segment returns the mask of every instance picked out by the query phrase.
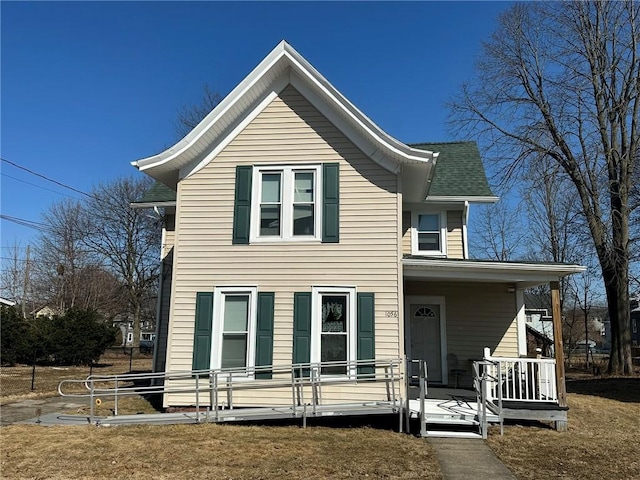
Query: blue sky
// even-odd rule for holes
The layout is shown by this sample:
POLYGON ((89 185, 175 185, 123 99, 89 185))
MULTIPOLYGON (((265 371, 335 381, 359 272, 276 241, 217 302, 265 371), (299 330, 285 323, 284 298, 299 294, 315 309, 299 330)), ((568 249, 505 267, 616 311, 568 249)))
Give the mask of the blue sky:
MULTIPOLYGON (((199 102, 205 84, 224 95, 240 82, 280 40, 286 39, 339 90, 385 131, 404 142, 458 140, 446 125, 447 112, 444 104, 473 73, 473 63, 481 51, 481 43, 495 28, 497 16, 510 5, 503 2, 355 2, 351 3, 279 2, 6 2, 1 2, 1 157, 84 192, 96 184, 127 175, 139 175, 129 162, 159 152, 177 140, 173 123, 181 106, 199 102)), ((77 194, 2 162, 1 212, 5 215, 37 222, 52 203, 77 194)), ((2 257, 16 241, 24 248, 36 238, 39 231, 1 220, 2 257)))

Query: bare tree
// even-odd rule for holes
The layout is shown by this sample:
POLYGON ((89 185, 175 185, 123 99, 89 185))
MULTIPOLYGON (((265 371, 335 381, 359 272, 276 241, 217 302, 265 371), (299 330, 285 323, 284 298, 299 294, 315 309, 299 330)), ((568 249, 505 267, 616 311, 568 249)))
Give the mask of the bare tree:
POLYGON ((24 295, 24 287, 25 277, 27 273, 26 265, 27 261, 22 252, 23 248, 19 242, 15 242, 9 248, 2 260, 1 285, 2 296, 18 303, 23 304, 28 302, 24 295))
POLYGON ((140 199, 153 182, 149 177, 139 179, 125 178, 97 186, 93 189, 85 207, 88 213, 83 220, 84 244, 95 254, 102 258, 106 267, 115 274, 123 286, 124 295, 133 319, 133 334, 134 348, 139 346, 141 323, 145 308, 148 304, 149 291, 157 287, 157 281, 159 261, 159 238, 161 222, 148 211, 130 208, 131 203, 140 199))
POLYGON ((37 288, 39 300, 48 305, 59 313, 65 312, 69 308, 79 307, 84 285, 80 277, 81 270, 91 264, 90 254, 82 242, 81 221, 84 212, 82 202, 75 200, 67 199, 53 204, 42 215, 42 222, 46 227, 40 236, 35 249, 36 260, 34 269, 36 274, 37 288))
POLYGON ((520 208, 514 208, 501 201, 500 203, 481 206, 474 219, 474 234, 471 241, 472 257, 502 261, 513 260, 523 255, 523 248, 527 235, 527 229, 520 212, 520 208))
POLYGON ((573 1, 517 4, 501 16, 498 29, 485 45, 484 56, 477 69, 477 81, 464 86, 460 96, 452 105, 453 119, 488 142, 489 154, 503 166, 508 178, 544 156, 560 167, 572 184, 597 255, 605 286, 612 333, 612 351, 609 364, 609 373, 632 373, 629 317, 630 228, 632 183, 640 144, 640 59, 637 54, 640 37, 640 2, 573 1))
POLYGON ((222 96, 218 92, 213 92, 209 86, 205 85, 202 99, 199 104, 189 105, 181 107, 178 112, 177 118, 174 122, 174 126, 178 137, 181 138, 185 136, 203 120, 205 116, 209 114, 218 104, 222 100, 222 96))

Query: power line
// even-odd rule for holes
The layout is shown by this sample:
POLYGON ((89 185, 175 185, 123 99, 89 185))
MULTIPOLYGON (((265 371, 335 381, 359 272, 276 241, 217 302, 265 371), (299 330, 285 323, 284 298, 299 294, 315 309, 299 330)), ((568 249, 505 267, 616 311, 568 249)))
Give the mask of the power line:
POLYGON ((50 189, 41 186, 24 180, 14 177, 4 173, 1 173, 2 176, 21 182, 38 188, 58 194, 66 196, 66 197, 75 199, 77 197, 74 197, 70 195, 50 189))
POLYGON ((0 214, 0 219, 15 223, 19 225, 28 227, 36 229, 42 231, 52 231, 51 227, 43 223, 33 221, 10 216, 4 214, 0 214))
POLYGON ((0 160, 9 164, 15 167, 25 171, 31 174, 39 177, 80 194, 84 195, 91 198, 91 195, 87 193, 48 177, 44 175, 31 170, 6 159, 0 157, 0 160))

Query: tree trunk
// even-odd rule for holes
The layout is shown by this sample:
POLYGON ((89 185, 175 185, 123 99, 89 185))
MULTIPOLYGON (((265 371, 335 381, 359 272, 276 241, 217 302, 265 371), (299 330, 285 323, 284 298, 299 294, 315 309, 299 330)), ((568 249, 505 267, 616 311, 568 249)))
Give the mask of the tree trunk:
POLYGON ((608 367, 608 374, 623 374, 628 375, 632 373, 631 342, 631 335, 629 323, 630 314, 628 284, 628 258, 622 260, 627 262, 627 268, 611 268, 603 269, 603 277, 607 298, 611 335, 611 350, 608 367))

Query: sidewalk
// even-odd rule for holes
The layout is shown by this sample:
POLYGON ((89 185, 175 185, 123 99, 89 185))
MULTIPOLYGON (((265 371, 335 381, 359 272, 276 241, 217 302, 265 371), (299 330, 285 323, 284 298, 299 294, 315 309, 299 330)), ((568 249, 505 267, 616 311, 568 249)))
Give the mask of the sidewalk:
POLYGON ((37 424, 39 419, 41 425, 71 425, 86 424, 86 422, 71 421, 67 420, 61 412, 66 411, 75 411, 88 407, 88 399, 75 399, 71 400, 55 396, 45 398, 27 399, 16 402, 3 405, 0 408, 0 425, 3 426, 18 423, 22 423, 37 424))
POLYGON ((436 452, 444 480, 490 479, 495 480, 517 480, 511 472, 494 454, 483 440, 468 439, 429 438, 429 442, 436 452))

